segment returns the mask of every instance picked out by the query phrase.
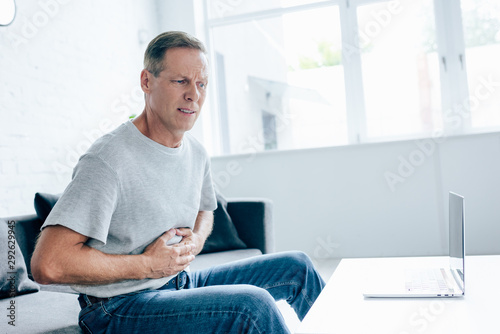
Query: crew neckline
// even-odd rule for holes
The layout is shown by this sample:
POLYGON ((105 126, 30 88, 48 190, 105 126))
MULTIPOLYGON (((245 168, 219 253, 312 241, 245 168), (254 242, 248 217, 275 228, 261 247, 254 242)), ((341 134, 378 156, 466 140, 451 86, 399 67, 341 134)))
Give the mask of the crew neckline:
POLYGON ((184 150, 185 144, 185 138, 183 138, 179 147, 173 148, 165 146, 157 142, 146 136, 134 125, 131 119, 125 124, 131 129, 133 134, 149 146, 150 146, 164 153, 169 154, 180 154, 184 150))

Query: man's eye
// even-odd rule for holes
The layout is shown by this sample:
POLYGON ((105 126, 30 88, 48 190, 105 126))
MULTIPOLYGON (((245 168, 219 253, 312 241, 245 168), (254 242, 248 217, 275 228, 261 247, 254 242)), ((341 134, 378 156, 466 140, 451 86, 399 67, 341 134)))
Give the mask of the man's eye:
POLYGON ((199 83, 200 88, 201 88, 205 89, 207 85, 206 83, 199 83))
POLYGON ((180 84, 182 84, 186 81, 184 80, 175 80, 174 82, 180 84))

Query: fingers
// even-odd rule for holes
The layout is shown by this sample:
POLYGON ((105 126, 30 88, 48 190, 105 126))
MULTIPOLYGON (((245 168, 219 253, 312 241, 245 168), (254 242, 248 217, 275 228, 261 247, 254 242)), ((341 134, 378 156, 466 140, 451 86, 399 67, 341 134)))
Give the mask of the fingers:
POLYGON ((176 234, 180 236, 187 237, 191 236, 193 235, 193 231, 189 228, 179 228, 177 229, 176 230, 176 234))
POLYGON ((194 232, 189 228, 178 228, 180 229, 176 229, 176 235, 183 237, 179 244, 188 245, 193 245, 193 246, 192 250, 196 250, 196 244, 194 241, 194 232))
POLYGON ((192 251, 195 249, 195 245, 192 243, 181 243, 179 244, 178 244, 170 246, 173 250, 178 256, 191 255, 192 255, 192 251))
POLYGON ((192 236, 192 233, 190 229, 174 229, 174 228, 167 231, 161 235, 158 239, 158 241, 162 241, 166 248, 167 247, 176 249, 176 254, 181 255, 192 252, 195 248, 192 242, 183 242, 176 244, 171 245, 167 245, 167 242, 177 235, 182 236, 192 236))
POLYGON ((160 239, 166 243, 168 241, 173 238, 176 234, 176 229, 171 229, 162 234, 159 238, 160 239))
POLYGON ((164 233, 148 246, 146 247, 145 252, 150 253, 156 253, 160 256, 164 256, 168 254, 175 255, 173 256, 178 256, 187 254, 191 252, 193 248, 189 243, 181 243, 170 245, 167 244, 172 238, 176 236, 176 229, 171 229, 164 233), (163 253, 165 255, 160 255, 163 253))
POLYGON ((147 274, 149 278, 158 278, 172 275, 187 268, 195 257, 193 251, 196 247, 190 243, 181 243, 168 246, 166 242, 176 235, 176 229, 171 229, 163 234, 145 249, 144 253, 149 264, 149 273, 147 274))
POLYGON ((176 246, 171 246, 170 261, 166 261, 171 264, 172 269, 176 272, 182 271, 191 264, 195 257, 192 252, 192 245, 174 245, 176 246))
POLYGON ((191 254, 187 255, 178 257, 176 262, 177 262, 178 266, 179 265, 184 267, 181 269, 185 269, 188 265, 189 266, 192 261, 194 260, 195 256, 191 254))

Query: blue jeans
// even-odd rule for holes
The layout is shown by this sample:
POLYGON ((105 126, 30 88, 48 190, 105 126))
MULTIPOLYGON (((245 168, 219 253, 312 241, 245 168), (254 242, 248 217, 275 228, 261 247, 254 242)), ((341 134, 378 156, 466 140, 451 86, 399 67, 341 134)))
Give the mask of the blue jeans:
POLYGON ((170 283, 156 290, 146 290, 118 296, 92 304, 85 298, 88 305, 81 310, 79 318, 80 326, 85 333, 265 333, 289 333, 288 329, 275 301, 286 300, 295 311, 299 319, 303 319, 325 285, 324 281, 316 271, 307 255, 300 252, 285 252, 260 256, 210 268, 205 270, 183 274, 179 282, 170 283))

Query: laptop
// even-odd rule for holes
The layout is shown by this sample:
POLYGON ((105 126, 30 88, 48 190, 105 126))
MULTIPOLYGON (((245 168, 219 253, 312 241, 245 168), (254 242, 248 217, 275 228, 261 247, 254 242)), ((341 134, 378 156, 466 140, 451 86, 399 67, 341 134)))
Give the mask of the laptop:
POLYGON ((391 282, 390 288, 385 287, 372 287, 370 290, 363 293, 365 297, 380 298, 394 298, 401 297, 405 298, 418 297, 461 297, 465 295, 465 273, 464 269, 465 263, 464 197, 453 192, 449 192, 449 267, 443 268, 415 269, 409 269, 405 270, 405 275, 400 277, 405 282, 391 282))

